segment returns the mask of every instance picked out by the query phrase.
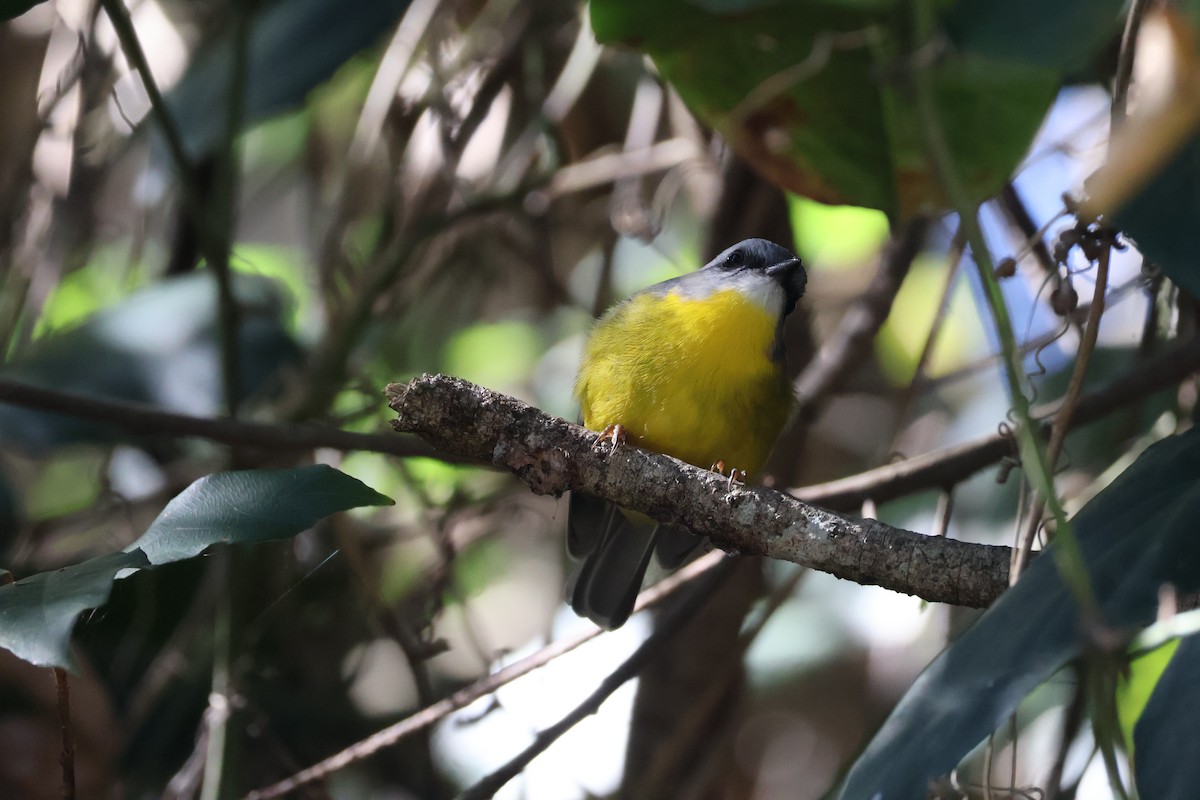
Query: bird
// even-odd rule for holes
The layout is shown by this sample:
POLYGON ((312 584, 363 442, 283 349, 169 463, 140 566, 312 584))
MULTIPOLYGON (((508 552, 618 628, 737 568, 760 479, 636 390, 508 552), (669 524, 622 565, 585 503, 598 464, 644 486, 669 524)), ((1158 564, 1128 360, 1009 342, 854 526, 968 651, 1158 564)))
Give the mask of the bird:
MULTIPOLYGON (((609 309, 595 324, 586 342, 574 387, 584 427, 596 432, 598 446, 609 440, 614 448, 624 443, 672 456, 698 467, 712 469, 751 480, 761 470, 794 402, 784 367, 784 323, 806 291, 807 275, 801 260, 785 247, 756 237, 728 248, 699 270, 645 288, 609 309)), ((682 527, 655 524, 653 520, 577 490, 572 492, 568 507, 567 551, 578 562, 567 584, 567 600, 576 613, 609 630, 621 627, 630 615, 653 552, 667 570, 681 565, 703 540, 682 527)))

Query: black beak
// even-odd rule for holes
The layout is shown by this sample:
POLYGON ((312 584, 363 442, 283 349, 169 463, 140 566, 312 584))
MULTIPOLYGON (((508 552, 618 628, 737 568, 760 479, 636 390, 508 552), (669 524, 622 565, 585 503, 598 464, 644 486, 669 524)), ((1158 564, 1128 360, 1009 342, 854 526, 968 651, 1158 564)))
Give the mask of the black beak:
POLYGON ((807 283, 807 275, 800 259, 794 257, 787 260, 771 266, 766 269, 766 274, 777 280, 786 292, 787 302, 784 311, 785 315, 791 312, 800 298, 804 295, 807 283))

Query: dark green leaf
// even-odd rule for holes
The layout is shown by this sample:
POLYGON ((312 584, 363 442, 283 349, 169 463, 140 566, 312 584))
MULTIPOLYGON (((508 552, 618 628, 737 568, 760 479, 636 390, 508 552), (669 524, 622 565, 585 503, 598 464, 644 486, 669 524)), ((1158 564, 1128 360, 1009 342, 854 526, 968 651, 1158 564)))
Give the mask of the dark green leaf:
POLYGON ((947 13, 946 24, 952 39, 960 48, 985 56, 1060 70, 1077 70, 1085 66, 1112 36, 1120 31, 1122 0, 1062 0, 1049 4, 1041 0, 1009 0, 999 3, 988 0, 960 0, 947 13))
POLYGON ((5 20, 12 19, 25 13, 30 9, 44 1, 45 0, 0 0, 0 20, 5 20))
POLYGON ((38 574, 0 589, 0 645, 33 664, 70 667, 70 634, 80 612, 105 604, 117 573, 194 557, 215 543, 251 543, 296 535, 332 513, 357 507, 391 504, 390 500, 351 477, 323 464, 293 469, 217 473, 198 480, 170 502, 142 537, 123 552, 102 556, 54 572, 38 574))
MULTIPOLYGON (((927 164, 921 122, 900 75, 899 55, 909 44, 894 3, 842 1, 780 3, 671 0, 593 0, 591 17, 599 40, 632 45, 652 56, 659 70, 697 115, 722 133, 733 148, 773 182, 819 201, 867 206, 902 215, 943 200, 939 181, 927 164)), ((1061 72, 1045 63, 977 50, 950 50, 930 65, 938 111, 952 157, 973 197, 983 199, 998 190, 1025 152, 1061 82, 1061 72)))
POLYGON ((1200 672, 1200 636, 1194 635, 1182 640, 1158 682, 1134 729, 1134 756, 1136 780, 1140 797, 1158 800, 1189 800, 1196 796, 1196 788, 1200 783, 1200 760, 1195 757, 1195 725, 1200 716, 1200 683, 1196 680, 1200 672))
POLYGON ((1200 297, 1200 239, 1193 234, 1194 221, 1200 218, 1200 135, 1185 146, 1157 176, 1116 213, 1116 222, 1122 231, 1134 240, 1140 252, 1159 267, 1176 283, 1195 297, 1200 297))
POLYGON ((0 645, 24 660, 39 666, 58 666, 68 668, 73 667, 69 649, 71 632, 77 618, 83 611, 103 605, 108 599, 114 579, 119 571, 147 566, 149 562, 140 550, 109 554, 51 572, 40 573, 0 588, 0 645))
MULTIPOLYGON (((397 21, 409 4, 409 0, 278 0, 253 18, 249 41, 243 124, 245 128, 270 116, 299 105, 310 91, 326 80, 353 55, 377 41, 397 21)), ((232 30, 201 53, 167 97, 168 105, 184 138, 185 145, 193 159, 209 152, 220 140, 224 132, 233 59, 233 34, 232 30)))
POLYGON ((332 513, 362 506, 390 505, 392 501, 359 481, 326 465, 315 465, 296 469, 239 471, 212 474, 198 480, 171 501, 142 537, 129 547, 142 549, 153 565, 171 562, 197 555, 215 543, 251 543, 292 536, 332 513))
MULTIPOLYGON (((950 772, 967 752, 997 728, 1028 692, 1082 652, 1084 643, 1079 612, 1061 579, 1049 552, 1036 559, 1015 587, 1007 592, 963 636, 937 657, 910 689, 849 773, 841 797, 855 800, 923 797, 931 780, 950 772)), ((1195 535, 1195 520, 1200 517, 1200 429, 1156 443, 1077 515, 1073 521, 1105 623, 1121 630, 1143 625, 1154 619, 1159 587, 1169 581, 1186 593, 1200 587, 1200 540, 1195 535)))

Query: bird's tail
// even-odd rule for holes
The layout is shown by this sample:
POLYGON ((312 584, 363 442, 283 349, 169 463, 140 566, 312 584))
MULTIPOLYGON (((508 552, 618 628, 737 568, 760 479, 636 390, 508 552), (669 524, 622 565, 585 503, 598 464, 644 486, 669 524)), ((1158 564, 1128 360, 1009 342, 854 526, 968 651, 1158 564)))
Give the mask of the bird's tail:
POLYGON ((652 522, 642 523, 631 519, 612 503, 580 492, 571 492, 568 516, 568 551, 572 557, 580 560, 568 583, 567 596, 570 604, 577 614, 588 618, 607 630, 620 627, 631 613, 659 533, 659 527, 652 522))

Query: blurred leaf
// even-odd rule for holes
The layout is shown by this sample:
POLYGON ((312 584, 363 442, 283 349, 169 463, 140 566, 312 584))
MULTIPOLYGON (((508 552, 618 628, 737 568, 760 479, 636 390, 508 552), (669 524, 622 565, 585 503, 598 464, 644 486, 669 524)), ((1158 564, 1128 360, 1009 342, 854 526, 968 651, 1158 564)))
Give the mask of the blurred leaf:
POLYGON ((1125 4, 1122 0, 1056 0, 1050 4, 1042 0, 1009 0, 1001 4, 988 0, 960 0, 951 6, 946 15, 946 27, 956 45, 962 49, 997 59, 1006 59, 1066 71, 1074 71, 1083 67, 1120 28, 1120 13, 1125 4))
POLYGON ((537 329, 529 323, 516 320, 472 325, 455 334, 448 344, 444 360, 447 372, 496 390, 512 393, 528 380, 535 365, 545 349, 545 345, 537 329))
MULTIPOLYGON (((947 259, 923 254, 916 258, 895 299, 892 310, 875 340, 878 365, 896 386, 906 386, 911 382, 934 319, 946 281, 947 259)), ((965 364, 979 352, 985 341, 984 332, 978 321, 966 281, 958 280, 952 290, 949 309, 928 366, 928 374, 932 376, 946 374, 965 364)))
POLYGON ((859 266, 877 253, 888 238, 890 226, 885 215, 876 210, 852 206, 829 206, 795 195, 789 195, 789 209, 796 240, 797 252, 809 268, 834 269, 859 266))
POLYGON ((80 323, 103 308, 118 303, 130 294, 127 282, 141 271, 143 265, 130 262, 126 247, 110 246, 98 246, 89 256, 86 265, 63 275, 54 288, 40 312, 34 331, 34 338, 40 339, 80 323))
MULTIPOLYGON (((4 377, 54 389, 152 405, 176 412, 212 416, 221 409, 221 400, 216 289, 210 273, 203 271, 153 285, 98 313, 75 328, 38 340, 3 369, 4 377)), ((241 311, 239 331, 240 370, 244 398, 263 388, 284 364, 297 360, 300 350, 281 322, 285 304, 274 282, 256 276, 238 275, 233 283, 241 311)), ((70 443, 122 441, 124 435, 108 427, 79 419, 0 404, 0 442, 37 453, 70 443)))
POLYGON ((28 662, 41 666, 74 667, 69 650, 71 632, 77 618, 83 611, 103 605, 107 600, 118 571, 148 566, 145 553, 134 551, 112 553, 51 572, 35 574, 8 586, 0 587, 0 646, 28 662))
POLYGON ((1179 645, 1180 640, 1176 639, 1147 653, 1131 660, 1127 673, 1121 677, 1116 694, 1117 711, 1125 747, 1130 753, 1134 753, 1135 726, 1143 713, 1159 680, 1168 666, 1179 645))
POLYGON ((97 500, 101 491, 101 480, 108 460, 107 454, 92 448, 69 448, 58 451, 43 461, 40 474, 25 496, 26 513, 29 519, 38 520, 85 510, 97 500))
POLYGON ((1172 280, 1194 297, 1200 297, 1200 238, 1191 234, 1191 227, 1200 215, 1200 135, 1190 141, 1150 182, 1117 212, 1115 220, 1121 231, 1131 237, 1144 257, 1161 268, 1172 280))
MULTIPOLYGON (((912 686, 848 774, 841 798, 907 798, 924 796, 930 781, 953 770, 964 755, 998 727, 1026 694, 1083 651, 1082 622, 1071 595, 1062 582, 1051 553, 1036 558, 1016 586, 1004 594, 963 636, 941 653, 912 686)), ((1200 428, 1154 444, 1124 473, 1077 514, 1072 523, 1079 538, 1104 623, 1119 630, 1147 624, 1156 613, 1159 586, 1169 581, 1185 594, 1200 587, 1200 542, 1195 535, 1195 521, 1200 513, 1200 428)))
MULTIPOLYGON (((243 127, 248 127, 268 117, 299 105, 310 91, 333 75, 336 70, 356 53, 376 42, 402 16, 410 0, 276 0, 252 18, 248 49, 243 127)), ((199 54, 166 98, 168 105, 183 136, 186 149, 193 158, 207 153, 220 141, 225 129, 235 33, 231 29, 199 54)))
MULTIPOLYGON (((593 0, 592 23, 601 42, 624 43, 645 51, 699 117, 722 133, 734 149, 774 183, 822 202, 860 205, 903 216, 929 203, 942 203, 939 181, 927 166, 919 117, 896 75, 907 34, 891 2, 705 3, 701 5, 685 0, 593 0)), ((1037 58, 1020 57, 985 46, 993 39, 980 35, 978 48, 948 49, 930 67, 938 109, 951 153, 974 199, 983 199, 998 190, 1025 152, 1062 80, 1056 53, 1040 51, 1037 58)), ((958 18, 957 36, 974 36, 977 28, 997 24, 989 14, 958 18)), ((1056 29, 1070 25, 1075 16, 1057 17, 1058 7, 1041 8, 1039 21, 1056 29)))
POLYGON ((1186 233, 1200 209, 1200 60, 1195 19, 1170 8, 1149 8, 1143 22, 1138 46, 1154 53, 1144 74, 1138 76, 1136 99, 1126 120, 1117 128, 1109 143, 1106 161, 1086 181, 1082 213, 1109 217, 1136 242, 1139 250, 1146 259, 1159 265, 1173 281, 1195 296, 1200 296, 1200 246, 1186 233))
POLYGON ((20 16, 45 0, 0 0, 0 20, 8 20, 20 16))
POLYGON ((454 602, 460 602, 471 596, 476 595, 494 583, 498 575, 502 575, 511 569, 511 550, 493 539, 481 539, 473 543, 459 553, 453 564, 456 582, 461 594, 454 598, 454 602))
POLYGON ((1196 788, 1200 781, 1200 761, 1195 756, 1195 724, 1200 715, 1200 685, 1195 678, 1200 671, 1200 636, 1194 635, 1181 640, 1156 685, 1134 729, 1134 766, 1139 796, 1156 800, 1184 800, 1196 797, 1196 788))
POLYGON ((234 248, 230 259, 240 274, 263 276, 284 286, 291 301, 280 317, 283 324, 291 330, 314 325, 313 318, 318 315, 313 288, 304 277, 312 271, 307 254, 299 247, 287 247, 257 243, 238 242, 234 248))
POLYGON ((356 480, 326 465, 290 469, 217 473, 198 480, 170 502, 146 532, 124 552, 108 554, 52 572, 37 574, 0 589, 0 646, 35 665, 71 667, 70 634, 80 612, 105 604, 118 573, 190 558, 217 543, 251 543, 295 535, 334 512, 362 506, 390 504, 390 500, 356 480))
POLYGON ((344 473, 323 464, 293 469, 240 471, 217 473, 199 479, 172 500, 145 533, 127 549, 140 549, 154 566, 196 556, 216 543, 252 543, 291 536, 310 527, 318 520, 335 512, 363 506, 391 505, 391 500, 344 473))
POLYGON ((431 458, 409 458, 404 461, 411 478, 419 483, 422 493, 429 502, 438 505, 444 505, 457 495, 465 498, 480 499, 504 487, 504 481, 496 481, 496 471, 469 465, 455 465, 431 458))

